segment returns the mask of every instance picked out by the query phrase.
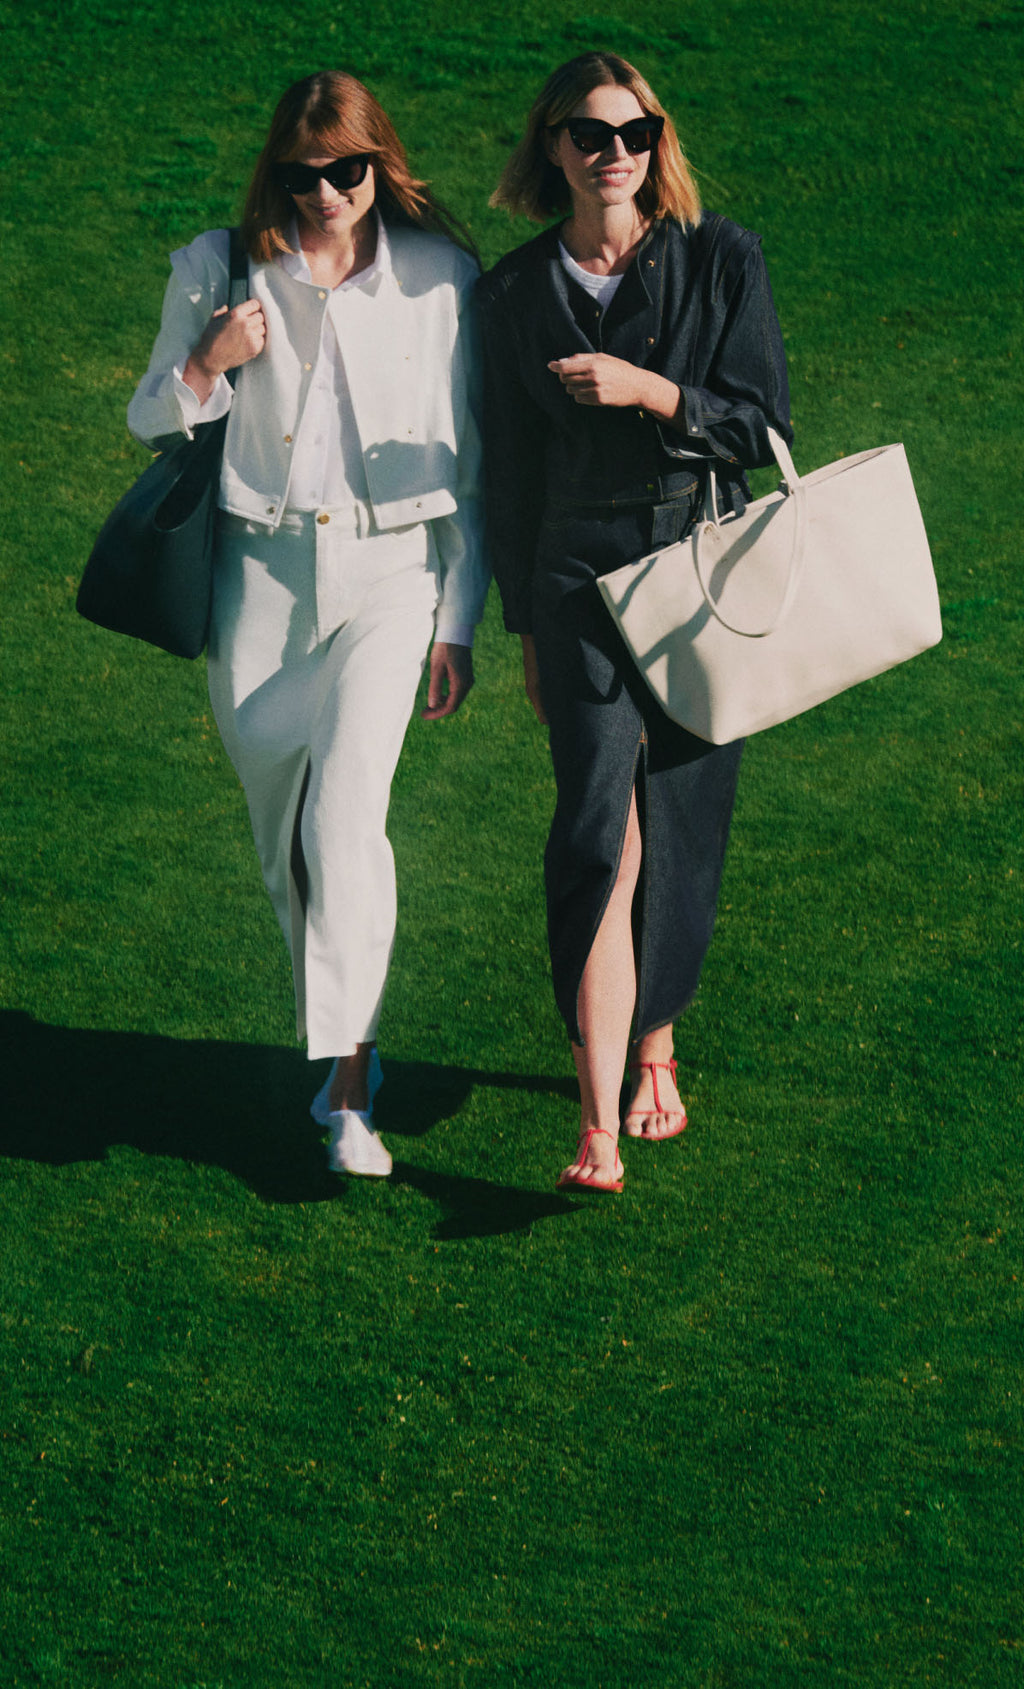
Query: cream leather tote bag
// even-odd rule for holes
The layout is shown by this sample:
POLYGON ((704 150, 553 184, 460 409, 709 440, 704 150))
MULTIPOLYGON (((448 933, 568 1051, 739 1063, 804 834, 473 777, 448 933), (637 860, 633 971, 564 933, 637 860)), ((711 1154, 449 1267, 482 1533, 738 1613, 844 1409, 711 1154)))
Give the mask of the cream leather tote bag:
POLYGON ((703 516, 685 539, 598 579, 600 590, 641 673, 669 716, 704 740, 720 745, 780 723, 938 644, 942 633, 938 595, 928 542, 903 445, 886 446, 845 458, 799 478, 784 440, 769 428, 769 438, 784 480, 778 491, 749 505, 742 514, 718 519, 713 467, 710 472, 703 516))

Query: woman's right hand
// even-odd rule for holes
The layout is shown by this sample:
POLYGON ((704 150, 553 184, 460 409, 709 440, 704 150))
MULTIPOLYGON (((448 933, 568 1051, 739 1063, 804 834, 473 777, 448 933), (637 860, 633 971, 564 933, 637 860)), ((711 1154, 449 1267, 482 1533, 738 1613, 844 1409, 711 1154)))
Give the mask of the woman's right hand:
POLYGON ((225 306, 220 307, 212 316, 199 342, 190 355, 182 372, 184 381, 195 392, 201 403, 210 397, 219 375, 254 359, 263 349, 266 338, 266 324, 262 307, 258 299, 250 298, 230 310, 225 306))
POLYGON ((547 726, 547 720, 542 700, 539 671, 533 635, 522 634, 521 639, 525 688, 528 699, 534 710, 540 725, 547 726))

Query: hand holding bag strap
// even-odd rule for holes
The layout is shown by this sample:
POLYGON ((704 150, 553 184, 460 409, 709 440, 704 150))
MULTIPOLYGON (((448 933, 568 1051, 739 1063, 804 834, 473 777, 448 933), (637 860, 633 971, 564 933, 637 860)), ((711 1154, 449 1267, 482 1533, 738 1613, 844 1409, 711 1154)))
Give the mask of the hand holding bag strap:
MULTIPOLYGON (((174 467, 169 473, 166 499, 154 504, 151 517, 154 528, 163 534, 179 528, 184 539, 187 524, 197 516, 200 502, 214 506, 219 488, 220 468, 231 411, 227 411, 213 422, 197 422, 191 439, 179 437, 163 454, 174 467)), ((248 297, 249 270, 247 253, 238 227, 228 229, 229 243, 228 263, 229 275, 227 310, 233 309, 248 297)), ((212 569, 212 528, 200 544, 209 554, 212 569)), ((234 389, 238 371, 238 366, 224 372, 229 385, 234 389)), ((195 536, 186 539, 188 555, 197 555, 195 536)))
MULTIPOLYGON (((110 513, 93 546, 78 590, 77 607, 82 616, 108 629, 147 641, 179 657, 198 657, 207 640, 212 592, 215 515, 228 413, 210 422, 197 424, 192 438, 182 435, 156 456, 110 513)), ((248 294, 248 259, 238 230, 230 229, 228 309, 242 303, 248 294)), ((226 372, 233 387, 236 370, 226 372)))
POLYGON ((718 519, 716 478, 713 465, 709 466, 703 517, 697 524, 692 537, 695 574, 705 603, 710 613, 726 630, 744 638, 761 639, 775 631, 785 618, 796 596, 804 566, 807 522, 806 494, 787 446, 779 434, 769 426, 768 439, 784 479, 785 502, 793 506, 792 545, 788 566, 786 586, 777 610, 767 625, 756 629, 741 628, 725 618, 712 596, 705 563, 701 554, 701 539, 713 533, 727 544, 728 522, 724 527, 718 519))

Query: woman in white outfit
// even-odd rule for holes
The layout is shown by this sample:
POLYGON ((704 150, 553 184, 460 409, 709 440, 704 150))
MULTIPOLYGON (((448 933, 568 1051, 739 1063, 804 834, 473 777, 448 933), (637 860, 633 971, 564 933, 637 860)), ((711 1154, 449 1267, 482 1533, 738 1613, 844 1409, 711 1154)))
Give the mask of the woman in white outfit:
POLYGON ((374 97, 350 75, 329 71, 302 80, 281 98, 249 190, 241 232, 249 255, 249 298, 229 311, 228 231, 209 231, 175 254, 151 363, 129 406, 129 428, 148 445, 230 411, 224 450, 208 671, 212 705, 225 746, 243 784, 266 885, 291 950, 299 1037, 307 1037, 309 1059, 335 1058, 312 1112, 330 1130, 329 1163, 336 1170, 386 1175, 391 1159, 373 1128, 372 1102, 381 1074, 374 1044, 396 925, 394 867, 385 827, 391 782, 429 647, 428 720, 454 714, 472 684, 471 642, 489 581, 482 553, 474 373, 465 310, 479 271, 451 220, 409 169, 394 127, 374 97), (224 373, 237 368, 234 392, 224 373))

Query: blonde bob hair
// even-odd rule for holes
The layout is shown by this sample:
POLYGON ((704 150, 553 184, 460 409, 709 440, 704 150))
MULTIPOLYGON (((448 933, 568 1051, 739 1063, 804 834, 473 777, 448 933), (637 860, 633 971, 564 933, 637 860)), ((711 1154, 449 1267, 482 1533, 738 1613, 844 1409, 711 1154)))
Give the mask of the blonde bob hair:
POLYGON ((274 113, 267 139, 257 162, 247 194, 242 222, 243 240, 253 261, 264 263, 291 249, 287 236, 296 214, 293 197, 273 181, 271 163, 293 161, 307 155, 337 158, 368 153, 374 170, 375 204, 386 224, 401 224, 443 234, 476 257, 472 240, 454 217, 432 196, 425 182, 413 177, 395 128, 379 102, 361 82, 346 72, 325 70, 294 83, 282 97, 274 113))
POLYGON ((543 223, 572 209, 570 192, 563 171, 549 160, 545 148, 545 132, 560 127, 586 95, 599 86, 620 86, 634 94, 646 114, 663 117, 664 127, 657 149, 651 155, 647 175, 635 198, 638 211, 646 218, 673 216, 685 224, 697 225, 701 215, 700 197, 671 119, 640 72, 616 54, 593 51, 570 60, 551 74, 529 113, 525 133, 507 163, 489 204, 543 223))

